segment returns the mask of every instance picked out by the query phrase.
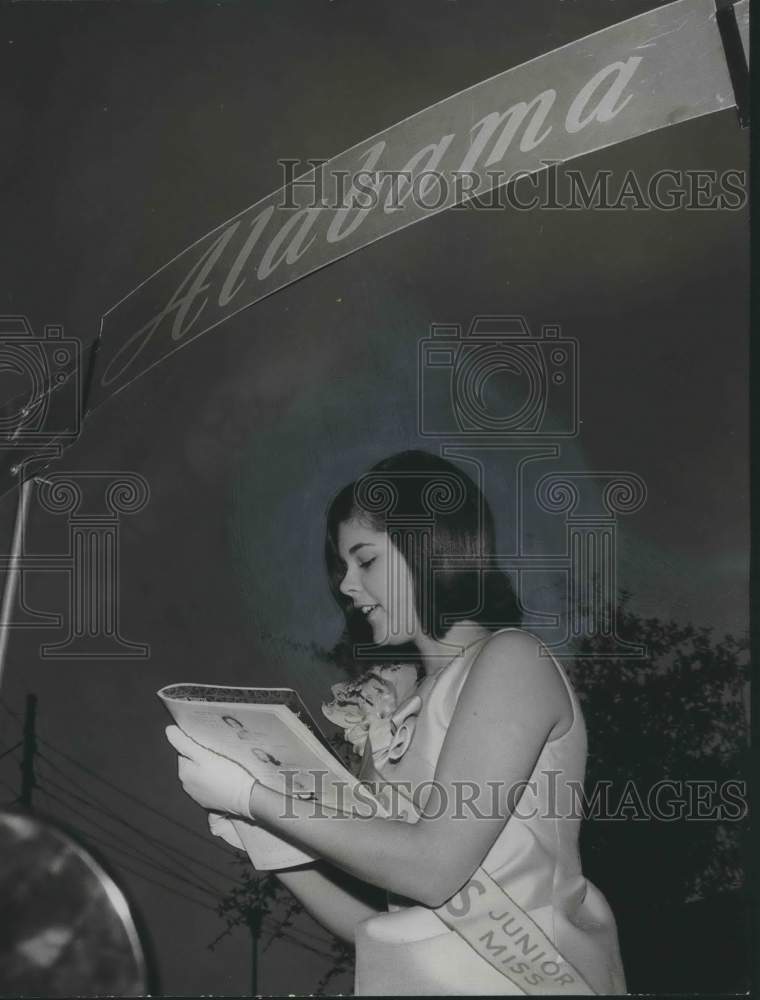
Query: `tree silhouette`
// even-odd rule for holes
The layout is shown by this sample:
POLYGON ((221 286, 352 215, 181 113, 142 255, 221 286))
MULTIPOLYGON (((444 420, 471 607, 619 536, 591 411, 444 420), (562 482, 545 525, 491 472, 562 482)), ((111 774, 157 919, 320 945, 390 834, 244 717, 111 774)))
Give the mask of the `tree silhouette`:
POLYGON ((266 948, 276 938, 284 936, 292 925, 296 915, 302 911, 302 906, 270 872, 256 872, 246 855, 239 855, 236 859, 241 869, 239 880, 221 899, 217 907, 217 913, 225 921, 225 928, 209 946, 210 951, 237 926, 246 926, 250 932, 252 952, 251 959, 251 994, 255 997, 258 993, 260 943, 265 930, 265 921, 268 921, 266 948), (285 907, 284 912, 280 908, 284 901, 285 907))
POLYGON ((259 950, 267 950, 274 941, 281 938, 289 942, 292 946, 321 954, 330 964, 312 992, 317 996, 326 995, 328 985, 338 976, 352 970, 354 961, 354 949, 325 930, 328 939, 324 944, 311 939, 305 941, 303 929, 299 932, 295 926, 296 918, 305 911, 303 906, 277 878, 272 872, 258 872, 246 856, 241 854, 236 859, 240 867, 240 879, 222 898, 216 910, 225 923, 225 929, 207 946, 211 950, 236 927, 243 926, 248 927, 251 937, 252 956, 251 967, 251 995, 256 996, 259 992, 259 950))
POLYGON ((331 950, 333 961, 331 966, 318 983, 314 991, 314 996, 323 996, 328 995, 328 986, 337 976, 353 970, 355 953, 354 948, 337 938, 334 938, 331 944, 331 950))
POLYGON ((617 609, 617 634, 623 641, 645 645, 648 655, 638 660, 607 655, 608 640, 587 637, 577 645, 579 657, 567 667, 583 705, 589 736, 586 799, 607 782, 612 816, 590 818, 583 824, 581 840, 585 873, 604 891, 618 917, 629 988, 644 990, 704 990, 711 973, 718 991, 747 988, 747 920, 740 890, 743 886, 743 791, 748 743, 749 639, 728 634, 719 640, 712 635, 715 629, 638 616, 629 609, 630 594, 623 593, 617 609), (665 803, 681 792, 683 816, 667 819, 652 806, 652 789, 665 779, 678 783, 665 795, 665 803), (710 970, 692 960, 701 945, 711 954, 710 970), (662 948, 663 969, 652 958, 662 948), (725 808, 727 795, 734 804, 725 808))
MULTIPOLYGON (((586 799, 592 801, 595 788, 604 788, 607 816, 595 814, 583 822, 581 838, 584 873, 605 892, 617 918, 629 990, 637 992, 744 992, 748 987, 748 918, 742 890, 744 884, 743 839, 745 833, 743 792, 748 744, 749 639, 728 634, 717 640, 713 628, 637 616, 629 607, 631 594, 622 592, 616 610, 617 638, 647 649, 642 658, 625 658, 611 652, 609 639, 588 636, 576 644, 576 657, 566 667, 583 706, 589 736, 586 799), (666 820, 651 809, 651 790, 665 779, 676 783, 660 805, 683 801, 683 815, 666 820), (733 783, 732 809, 724 816, 727 783, 733 783)), ((272 875, 256 873, 244 858, 241 882, 223 900, 218 911, 228 925, 222 936, 240 924, 260 927, 265 916, 274 927, 273 936, 286 934, 301 907, 272 875)), ((330 943, 331 966, 315 988, 315 995, 324 995, 335 976, 351 970, 354 950, 336 938, 330 943)), ((356 764, 341 734, 329 739, 336 753, 352 768, 356 764)), ((356 665, 346 671, 355 677, 356 665)))

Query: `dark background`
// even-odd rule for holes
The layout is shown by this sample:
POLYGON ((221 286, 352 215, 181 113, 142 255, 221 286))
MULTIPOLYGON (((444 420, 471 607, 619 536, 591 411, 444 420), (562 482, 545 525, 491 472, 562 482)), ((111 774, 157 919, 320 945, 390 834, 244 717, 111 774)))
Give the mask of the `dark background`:
MULTIPOLYGON (((220 870, 209 896, 129 860, 133 872, 115 869, 144 916, 165 993, 242 993, 248 989, 249 944, 242 928, 208 951, 223 925, 212 906, 239 874, 229 854, 123 797, 126 790, 203 836, 204 817, 177 786, 175 756, 163 739, 164 713, 153 692, 173 680, 295 685, 317 709, 337 674, 309 645, 330 646, 341 629, 322 568, 322 518, 331 494, 372 462, 402 447, 429 446, 417 436, 417 344, 433 322, 464 323, 477 313, 524 314, 535 328, 552 321, 580 342, 582 432, 554 468, 635 471, 647 484, 647 504, 620 524, 619 581, 637 614, 741 634, 747 619, 747 244, 744 211, 519 211, 449 211, 395 234, 258 303, 187 347, 95 412, 60 469, 137 471, 150 483, 150 505, 121 522, 121 625, 124 638, 150 644, 147 661, 59 661, 40 658, 39 644, 62 639, 62 631, 20 630, 12 635, 3 700, 20 717, 28 691, 39 696, 38 733, 50 743, 39 766, 36 806, 84 831, 115 865, 126 860, 90 822, 92 794, 127 823, 120 836, 145 849, 137 829, 220 870), (111 787, 56 754, 62 751, 107 779, 111 787)), ((36 330, 55 322, 87 344, 96 336, 101 315, 154 270, 207 231, 281 185, 278 158, 327 158, 445 96, 565 43, 657 5, 650 3, 469 2, 365 3, 287 0, 241 4, 7 4, 0 8, 0 90, 2 213, 0 312, 27 314, 36 330)), ((630 168, 644 181, 659 169, 745 169, 747 139, 730 110, 667 129, 583 158, 583 170, 611 169, 619 182, 630 168)), ((298 942, 278 940, 263 955, 261 990, 309 993, 331 962, 301 946, 320 930, 303 918, 298 942)), ((64 523, 33 506, 28 537, 33 552, 64 551, 64 523)), ((28 602, 40 610, 63 610, 67 595, 59 576, 30 576, 28 602)), ((644 920, 627 935, 638 969, 651 966, 642 988, 657 989, 644 920)), ((508 518, 513 501, 507 480, 486 484, 498 520, 508 518)), ((719 957, 736 927, 719 918, 721 901, 710 920, 719 957)), ((0 763, 7 798, 18 786, 17 758, 0 763)), ((16 498, 7 494, 0 501, 7 550, 16 498)), ((5 712, 0 737, 10 746, 18 737, 18 719, 5 712)), ((739 987, 742 969, 725 964, 725 988, 739 987)), ((607 865, 603 890, 615 899, 614 866, 607 865)), ((632 759, 640 753, 634 732, 627 737, 632 759)), ((698 738, 710 744, 709 718, 698 738)), ((331 988, 350 990, 347 974, 331 988)))

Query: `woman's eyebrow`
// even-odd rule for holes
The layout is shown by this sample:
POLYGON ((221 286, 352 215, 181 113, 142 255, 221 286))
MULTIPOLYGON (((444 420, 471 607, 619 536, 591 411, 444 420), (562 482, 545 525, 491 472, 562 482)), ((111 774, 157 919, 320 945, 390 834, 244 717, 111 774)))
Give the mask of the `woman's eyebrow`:
POLYGON ((349 555, 353 554, 359 549, 363 547, 369 546, 373 543, 361 542, 352 546, 349 550, 349 555))

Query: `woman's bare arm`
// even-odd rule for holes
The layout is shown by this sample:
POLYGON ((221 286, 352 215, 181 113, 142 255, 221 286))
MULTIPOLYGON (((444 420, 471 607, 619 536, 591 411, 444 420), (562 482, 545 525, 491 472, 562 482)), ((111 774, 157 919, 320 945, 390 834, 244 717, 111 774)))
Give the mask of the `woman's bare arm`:
POLYGON ((483 860, 513 811, 517 798, 508 794, 528 779, 548 736, 567 718, 571 709, 564 683, 550 659, 540 655, 540 643, 526 632, 510 631, 492 637, 477 656, 464 685, 440 755, 435 778, 449 804, 443 815, 424 814, 416 824, 378 817, 368 819, 323 811, 316 815, 312 803, 290 799, 258 782, 251 793, 251 816, 282 833, 357 878, 433 907, 441 905, 465 884, 483 860), (484 815, 455 815, 452 806, 465 785, 479 789, 474 803, 484 815))
POLYGON ((385 892, 356 879, 326 862, 320 861, 302 867, 276 872, 277 876, 301 903, 309 914, 331 933, 350 944, 354 943, 355 928, 360 922, 385 911, 385 892))

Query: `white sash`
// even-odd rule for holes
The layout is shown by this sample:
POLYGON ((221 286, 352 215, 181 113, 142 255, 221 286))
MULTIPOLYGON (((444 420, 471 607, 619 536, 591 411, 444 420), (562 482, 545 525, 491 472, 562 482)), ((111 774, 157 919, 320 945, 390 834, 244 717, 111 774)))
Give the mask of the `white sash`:
MULTIPOLYGON (((449 929, 453 930, 484 960, 527 995, 597 995, 572 964, 559 953, 556 947, 536 923, 481 866, 461 890, 444 904, 433 911, 449 929)), ((371 742, 367 739, 360 774, 363 781, 386 785, 393 784, 378 771, 373 762, 371 742)), ((396 785, 397 793, 403 798, 408 798, 403 787, 396 785)))
POLYGON ((454 931, 488 963, 528 995, 597 995, 570 962, 561 956, 552 942, 530 916, 480 867, 465 887, 434 912, 450 929, 454 931))

